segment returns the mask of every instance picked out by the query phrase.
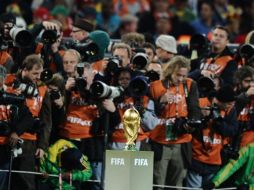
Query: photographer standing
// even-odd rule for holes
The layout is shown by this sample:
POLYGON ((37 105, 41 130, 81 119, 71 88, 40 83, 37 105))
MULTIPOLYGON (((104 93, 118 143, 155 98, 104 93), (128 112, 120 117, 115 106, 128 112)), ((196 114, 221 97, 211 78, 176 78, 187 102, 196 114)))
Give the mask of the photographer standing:
MULTIPOLYGON (((22 146, 22 142, 21 135, 25 132, 29 130, 33 127, 34 119, 29 109, 25 104, 25 98, 21 95, 17 95, 13 93, 8 93, 7 86, 4 85, 6 75, 6 71, 4 67, 0 65, 0 86, 1 92, 0 103, 1 107, 0 112, 0 121, 1 125, 0 134, 0 169, 12 169, 10 163, 11 165, 11 157, 17 157, 20 153, 20 151, 16 151, 22 146)), ((9 186, 7 185, 8 179, 8 173, 0 172, 0 189, 5 190, 9 186)), ((25 187, 28 189, 32 189, 27 186, 23 186, 24 182, 24 179, 20 179, 19 183, 16 185, 19 187, 25 187)), ((19 169, 14 164, 13 169, 19 169)))
MULTIPOLYGON (((105 119, 104 114, 105 110, 112 114, 117 113, 113 101, 110 99, 95 100, 92 96, 89 90, 91 85, 93 82, 95 73, 93 73, 93 69, 91 65, 87 63, 83 65, 83 74, 81 78, 79 78, 79 82, 76 80, 74 80, 73 88, 69 88, 70 90, 70 95, 67 100, 66 120, 63 124, 60 129, 60 136, 64 138, 72 141, 80 150, 83 154, 87 155, 90 161, 93 172, 93 180, 101 180, 102 162, 104 147, 105 124, 105 119), (84 80, 84 83, 80 83, 80 80, 84 80)), ((90 186, 92 190, 98 190, 102 188, 98 183, 94 183, 90 186)), ((109 123, 113 125, 115 121, 109 119, 109 123)))
POLYGON ((238 117, 239 125, 239 130, 236 141, 237 146, 243 147, 244 146, 250 143, 254 143, 254 99, 253 101, 254 93, 254 70, 252 67, 248 66, 243 66, 235 72, 234 78, 235 80, 235 89, 237 94, 236 107, 238 117))
MULTIPOLYGON (((229 137, 233 137, 237 134, 238 126, 236 111, 234 106, 235 98, 233 88, 229 86, 225 86, 220 89, 216 92, 216 96, 210 100, 207 98, 200 98, 200 105, 203 118, 202 119, 202 123, 200 127, 195 129, 195 132, 193 133, 192 146, 192 163, 188 170, 186 180, 186 187, 199 188, 213 177, 220 168, 222 164, 222 157, 221 153, 223 150, 224 145, 229 144, 229 137)), ((224 160, 227 156, 231 157, 234 153, 232 149, 232 155, 225 155, 224 160)), ((237 150, 234 151, 237 153, 237 150)))
MULTIPOLYGON (((51 104, 49 95, 47 92, 47 88, 40 80, 40 76, 43 69, 43 60, 37 55, 34 54, 27 56, 23 62, 22 67, 19 74, 15 76, 10 76, 10 78, 6 80, 7 84, 15 91, 20 92, 25 95, 26 99, 25 98, 26 106, 28 107, 34 118, 33 126, 30 130, 17 137, 21 138, 25 141, 22 146, 23 154, 18 157, 14 160, 13 167, 18 170, 29 171, 35 171, 36 162, 36 158, 42 158, 46 149, 47 149, 50 135, 52 122, 51 115, 51 104), (16 88, 13 82, 15 81, 19 81, 20 85, 16 88)), ((35 176, 28 174, 13 174, 13 180, 16 182, 12 184, 12 189, 20 189, 35 190, 35 176)), ((24 129, 27 126, 23 126, 24 129)))
POLYGON ((60 74, 56 73, 55 73, 52 78, 49 82, 47 82, 48 91, 51 99, 52 105, 52 116, 58 116, 56 117, 52 117, 52 129, 50 137, 50 144, 52 144, 57 140, 59 139, 59 135, 58 137, 59 131, 59 125, 63 123, 65 118, 66 105, 65 104, 65 85, 63 77, 60 74))
MULTIPOLYGON (((154 175, 154 184, 178 186, 182 186, 182 182, 185 175, 184 165, 191 155, 188 154, 182 150, 191 151, 191 150, 187 148, 192 138, 188 131, 188 127, 184 121, 187 119, 196 121, 200 119, 200 110, 198 104, 198 90, 195 82, 188 78, 187 75, 190 68, 190 64, 189 60, 182 56, 174 56, 169 63, 163 74, 163 80, 158 80, 151 83, 150 88, 151 95, 155 102, 156 107, 155 108, 157 115, 163 122, 155 127, 155 129, 150 132, 150 138, 152 142, 152 148, 155 152, 154 175)), ((155 188, 159 190, 163 188, 155 188)))
POLYGON ((201 59, 200 67, 191 72, 190 71, 189 77, 193 78, 193 79, 197 80, 202 76, 212 78, 217 77, 221 77, 223 81, 227 84, 232 84, 233 82, 233 75, 234 73, 237 69, 237 64, 233 59, 233 55, 232 53, 227 46, 229 42, 229 32, 225 27, 221 26, 216 26, 212 32, 211 43, 211 49, 207 57, 202 60, 201 59))

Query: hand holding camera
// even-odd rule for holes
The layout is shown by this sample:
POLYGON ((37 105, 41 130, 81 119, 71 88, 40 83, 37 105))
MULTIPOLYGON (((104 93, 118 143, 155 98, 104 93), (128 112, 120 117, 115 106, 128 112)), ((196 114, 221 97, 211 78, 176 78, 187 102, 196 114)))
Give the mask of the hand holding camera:
POLYGON ((65 87, 66 90, 70 91, 75 85, 75 79, 73 77, 69 77, 66 82, 65 87))
POLYGON ((115 113, 116 108, 112 100, 113 99, 106 99, 104 100, 103 100, 102 104, 104 108, 108 111, 113 113, 114 111, 115 113))
POLYGON ((246 96, 250 97, 253 96, 254 96, 254 86, 251 86, 246 92, 246 96))

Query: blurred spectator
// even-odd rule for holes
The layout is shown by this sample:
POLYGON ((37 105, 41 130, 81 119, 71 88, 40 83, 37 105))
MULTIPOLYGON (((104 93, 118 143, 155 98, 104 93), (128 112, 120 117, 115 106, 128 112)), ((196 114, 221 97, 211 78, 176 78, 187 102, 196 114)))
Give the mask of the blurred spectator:
POLYGON ((122 35, 121 40, 122 42, 127 44, 133 49, 142 47, 143 43, 145 42, 145 38, 143 34, 134 32, 133 33, 129 33, 122 35))
POLYGON ((155 1, 151 1, 151 11, 146 11, 140 14, 139 15, 138 32, 143 33, 149 33, 153 35, 155 33, 156 29, 155 30, 156 22, 156 18, 158 17, 162 17, 158 15, 168 15, 169 13, 169 1, 167 0, 159 0, 155 1))
POLYGON ((122 16, 126 14, 136 15, 137 14, 145 11, 149 11, 150 9, 149 0, 138 0, 140 1, 134 0, 113 0, 115 8, 115 12, 120 16, 122 16))
POLYGON ((172 23, 172 19, 171 15, 164 13, 166 14, 163 14, 157 15, 156 20, 156 30, 155 37, 160 35, 163 34, 167 35, 168 34, 172 32, 173 28, 172 23))
POLYGON ((241 36, 242 36, 241 38, 242 40, 241 41, 243 42, 248 32, 250 32, 254 27, 254 0, 246 0, 248 1, 244 1, 243 12, 243 14, 241 15, 239 31, 241 36))
POLYGON ((193 11, 189 8, 188 4, 188 0, 177 0, 172 6, 171 4, 170 11, 172 14, 177 16, 181 22, 185 22, 189 23, 195 19, 196 17, 196 16, 193 11))
POLYGON ((245 40, 239 41, 240 22, 240 17, 242 13, 240 9, 235 9, 228 15, 227 19, 227 23, 226 26, 229 31, 230 37, 229 35, 229 39, 230 43, 243 43, 244 41, 245 40))
POLYGON ((104 0, 100 3, 102 3, 102 9, 101 13, 98 13, 97 18, 97 24, 99 28, 106 31, 111 35, 117 30, 120 24, 120 18, 114 11, 114 6, 112 0, 108 1, 106 0, 104 0))
POLYGON ((49 10, 43 7, 39 7, 38 9, 34 10, 33 15, 33 24, 40 24, 42 21, 49 20, 51 16, 49 11, 47 11, 49 10))
POLYGON ((124 15, 121 19, 121 23, 119 27, 116 31, 116 32, 111 35, 111 38, 116 39, 120 39, 122 35, 133 32, 137 32, 137 30, 138 18, 136 16, 128 15, 124 15))
POLYGON ((15 15, 16 19, 16 25, 20 27, 26 28, 27 24, 23 17, 22 18, 22 13, 20 8, 18 4, 14 3, 11 4, 6 7, 6 11, 7 13, 11 13, 15 15))
POLYGON ((227 22, 227 18, 230 13, 234 8, 234 6, 229 3, 228 0, 214 0, 213 2, 215 10, 215 19, 216 23, 221 25, 224 26, 225 26, 227 22))
POLYGON ((191 23, 191 25, 196 33, 208 35, 208 34, 216 24, 214 18, 214 7, 211 1, 205 0, 201 0, 203 1, 199 1, 198 8, 198 16, 199 16, 196 20, 191 23))
POLYGON ((69 13, 69 10, 63 5, 57 5, 52 9, 51 14, 56 20, 60 21, 63 27, 63 36, 65 37, 69 36, 71 31, 72 21, 70 17, 68 17, 69 13))

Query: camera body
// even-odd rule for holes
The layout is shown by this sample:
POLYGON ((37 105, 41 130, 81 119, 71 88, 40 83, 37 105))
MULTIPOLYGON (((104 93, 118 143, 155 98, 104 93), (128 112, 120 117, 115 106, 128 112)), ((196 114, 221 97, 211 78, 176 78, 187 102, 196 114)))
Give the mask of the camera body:
POLYGON ((56 42, 58 37, 57 32, 56 30, 45 30, 42 34, 41 39, 42 43, 47 45, 51 45, 56 42))
POLYGON ((59 99, 61 96, 60 92, 56 90, 51 90, 50 92, 50 96, 51 100, 54 100, 52 101, 59 99))
POLYGON ((23 94, 27 97, 37 97, 39 93, 39 92, 35 84, 31 83, 22 83, 18 80, 14 80, 13 84, 13 88, 16 89, 20 89, 23 94))
POLYGON ((202 128, 202 121, 200 120, 193 119, 181 118, 177 118, 175 122, 175 126, 176 134, 180 135, 182 134, 191 133, 198 129, 202 128))
POLYGON ((79 52, 82 58, 82 61, 87 62, 89 62, 90 59, 98 54, 99 50, 99 48, 95 43, 91 42, 83 43, 79 43, 72 40, 68 40, 70 41, 66 41, 65 45, 67 49, 74 49, 79 52))
POLYGON ((115 74, 118 70, 119 66, 120 68, 122 64, 122 59, 120 57, 116 56, 111 56, 113 57, 109 57, 108 60, 107 66, 106 68, 106 72, 111 74, 115 74))

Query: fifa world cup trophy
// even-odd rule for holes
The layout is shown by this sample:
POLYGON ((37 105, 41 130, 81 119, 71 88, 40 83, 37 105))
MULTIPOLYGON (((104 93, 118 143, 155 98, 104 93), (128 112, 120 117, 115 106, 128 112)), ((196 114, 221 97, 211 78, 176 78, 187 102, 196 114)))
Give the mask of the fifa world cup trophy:
POLYGON ((136 140, 138 136, 138 132, 140 127, 141 118, 139 112, 134 108, 130 108, 126 110, 123 116, 123 120, 124 130, 127 141, 125 148, 125 150, 129 150, 134 151, 136 150, 135 143, 136 140))

